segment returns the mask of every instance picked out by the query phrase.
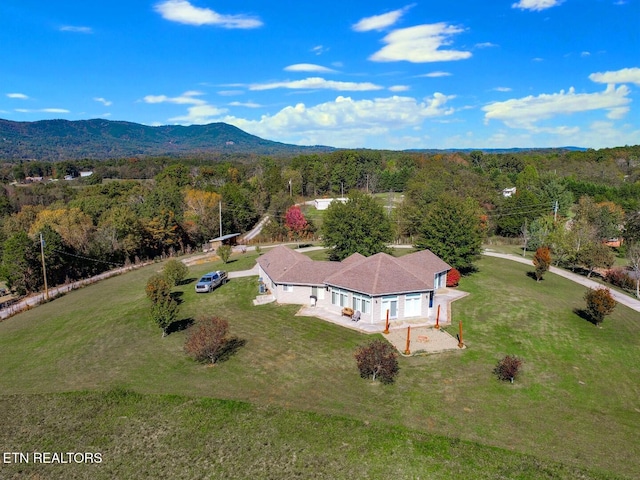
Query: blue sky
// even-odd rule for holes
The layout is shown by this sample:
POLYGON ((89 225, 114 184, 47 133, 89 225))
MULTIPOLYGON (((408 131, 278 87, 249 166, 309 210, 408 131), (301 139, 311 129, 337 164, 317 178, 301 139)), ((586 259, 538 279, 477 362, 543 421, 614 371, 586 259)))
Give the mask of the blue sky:
POLYGON ((424 148, 484 148, 576 146, 599 148, 640 143, 640 0, 609 0, 373 1, 339 1, 109 0, 82 1, 2 0, 0 7, 0 118, 18 121, 103 118, 154 125, 226 122, 263 138, 294 144, 395 149, 424 148))

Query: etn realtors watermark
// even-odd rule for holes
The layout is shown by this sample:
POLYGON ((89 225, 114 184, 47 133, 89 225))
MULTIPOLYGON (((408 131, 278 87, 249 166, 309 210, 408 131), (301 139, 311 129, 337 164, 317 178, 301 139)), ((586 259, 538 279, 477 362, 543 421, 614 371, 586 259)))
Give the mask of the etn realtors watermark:
POLYGON ((33 452, 3 452, 0 458, 3 464, 100 464, 103 460, 102 453, 98 452, 41 452, 35 451, 33 452))

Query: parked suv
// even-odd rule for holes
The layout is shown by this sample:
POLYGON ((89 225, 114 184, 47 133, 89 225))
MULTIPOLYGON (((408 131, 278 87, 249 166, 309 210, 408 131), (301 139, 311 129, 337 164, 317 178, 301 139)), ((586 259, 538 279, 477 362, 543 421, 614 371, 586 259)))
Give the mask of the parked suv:
POLYGON ((198 282, 195 287, 195 291, 198 293, 207 293, 212 291, 218 286, 227 282, 227 272, 223 271, 216 271, 205 274, 198 282))

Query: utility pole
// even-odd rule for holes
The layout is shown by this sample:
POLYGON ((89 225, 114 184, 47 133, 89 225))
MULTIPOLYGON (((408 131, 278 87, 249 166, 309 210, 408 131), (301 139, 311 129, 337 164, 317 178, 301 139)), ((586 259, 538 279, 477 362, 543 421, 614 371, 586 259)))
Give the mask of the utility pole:
POLYGON ((222 224, 221 203, 221 199, 219 202, 219 225, 220 237, 222 237, 222 224))
POLYGON ((554 224, 557 220, 557 215, 559 207, 558 202, 558 200, 555 200, 554 207, 554 224))
POLYGON ((41 258, 42 262, 44 280, 45 296, 45 300, 49 300, 48 289, 46 270, 46 267, 44 253, 44 241, 42 233, 40 233, 41 258))

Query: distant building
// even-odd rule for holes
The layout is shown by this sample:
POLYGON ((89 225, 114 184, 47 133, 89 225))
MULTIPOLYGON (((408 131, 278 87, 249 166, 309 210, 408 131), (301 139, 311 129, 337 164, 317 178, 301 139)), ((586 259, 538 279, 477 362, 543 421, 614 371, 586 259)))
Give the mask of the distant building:
POLYGON ((346 203, 347 199, 348 198, 341 197, 339 198, 327 198, 315 199, 314 205, 317 210, 326 210, 333 201, 338 201, 342 203, 346 203))
POLYGON ((503 197, 508 197, 506 198, 513 196, 516 192, 516 187, 510 187, 512 188, 507 188, 503 189, 502 193, 503 197))
POLYGON ((93 173, 93 171, 81 171, 80 173, 80 177, 88 177, 92 175, 93 173))

